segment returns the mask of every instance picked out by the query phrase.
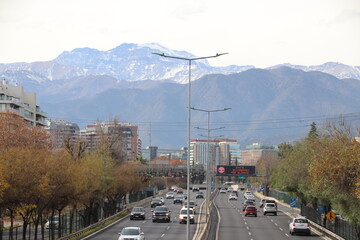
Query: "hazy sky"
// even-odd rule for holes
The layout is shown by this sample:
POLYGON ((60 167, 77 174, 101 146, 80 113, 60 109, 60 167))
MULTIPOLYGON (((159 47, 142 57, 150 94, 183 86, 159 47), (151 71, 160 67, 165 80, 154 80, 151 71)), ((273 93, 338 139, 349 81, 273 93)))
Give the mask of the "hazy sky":
POLYGON ((70 51, 75 48, 88 47, 103 50, 109 50, 123 43, 158 43, 170 49, 187 51, 199 57, 228 51, 230 54, 209 61, 213 66, 238 65, 254 65, 261 68, 283 63, 306 65, 316 65, 331 61, 360 66, 360 0, 220 0, 73 0, 0 0, 0 63, 6 63, 23 61, 27 62, 52 60, 65 50, 70 51))

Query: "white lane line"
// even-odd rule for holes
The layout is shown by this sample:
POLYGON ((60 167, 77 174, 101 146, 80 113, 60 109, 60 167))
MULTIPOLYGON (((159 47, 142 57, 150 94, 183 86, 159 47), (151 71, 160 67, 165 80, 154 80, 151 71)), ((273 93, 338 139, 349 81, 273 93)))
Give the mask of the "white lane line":
POLYGON ((284 234, 288 237, 291 237, 286 233, 284 234))
POLYGON ((253 235, 250 233, 252 232, 247 233, 249 234, 249 236, 253 235))
POLYGON ((247 225, 246 229, 249 230, 249 227, 247 225))
POLYGON ((274 224, 277 226, 279 225, 275 222, 274 224))
POLYGON ((282 231, 284 230, 280 227, 279 229, 282 231))
POLYGON ((170 228, 170 226, 168 226, 167 229, 168 231, 170 228))
POLYGON ((165 235, 165 233, 161 235, 161 237, 162 239, 165 235))

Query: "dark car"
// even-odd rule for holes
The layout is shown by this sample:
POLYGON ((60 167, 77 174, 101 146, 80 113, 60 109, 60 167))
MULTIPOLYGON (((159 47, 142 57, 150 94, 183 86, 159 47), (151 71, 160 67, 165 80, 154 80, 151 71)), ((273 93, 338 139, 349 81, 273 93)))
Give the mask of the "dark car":
POLYGON ((204 198, 204 193, 202 192, 197 192, 196 195, 197 200, 199 198, 204 198))
POLYGON ((250 205, 253 206, 255 205, 253 201, 248 201, 248 200, 244 202, 243 205, 243 211, 245 211, 246 207, 250 205))
POLYGON ((170 222, 171 220, 171 212, 167 206, 157 206, 153 211, 152 209, 153 214, 152 217, 152 221, 155 222, 161 221, 170 222))
POLYGON ((184 200, 184 198, 185 197, 181 196, 177 195, 179 196, 175 196, 173 202, 174 204, 178 203, 183 204, 184 200))
POLYGON ((252 215, 256 217, 257 217, 257 210, 255 206, 249 205, 245 208, 244 214, 245 212, 245 216, 252 215))
POLYGON ((198 186, 193 186, 192 191, 195 192, 197 191, 198 193, 200 191, 200 187, 198 186))
POLYGON ((134 207, 131 212, 130 216, 130 220, 139 219, 145 220, 146 217, 145 214, 146 213, 144 208, 142 207, 134 207))
POLYGON ((163 205, 161 200, 156 198, 152 200, 151 203, 151 208, 155 208, 154 207, 163 205))

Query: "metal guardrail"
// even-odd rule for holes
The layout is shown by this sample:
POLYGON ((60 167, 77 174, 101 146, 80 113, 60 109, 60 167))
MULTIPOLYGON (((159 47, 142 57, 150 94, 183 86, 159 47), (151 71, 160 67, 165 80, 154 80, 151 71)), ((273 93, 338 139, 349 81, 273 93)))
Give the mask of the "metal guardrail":
MULTIPOLYGON (((118 217, 128 211, 132 209, 134 206, 143 205, 147 204, 151 202, 152 197, 148 197, 138 202, 134 202, 127 205, 125 209, 107 218, 102 220, 83 229, 74 233, 70 234, 60 238, 58 238, 58 240, 62 240, 79 239, 78 237, 82 236, 82 238, 86 238, 86 236, 91 234, 94 232, 90 232, 90 231, 99 227, 100 226, 105 225, 105 223, 114 219, 118 217), (89 234, 84 234, 87 232, 89 232, 89 234)), ((115 221, 115 222, 120 221, 125 218, 128 214, 126 214, 126 216, 115 221)))

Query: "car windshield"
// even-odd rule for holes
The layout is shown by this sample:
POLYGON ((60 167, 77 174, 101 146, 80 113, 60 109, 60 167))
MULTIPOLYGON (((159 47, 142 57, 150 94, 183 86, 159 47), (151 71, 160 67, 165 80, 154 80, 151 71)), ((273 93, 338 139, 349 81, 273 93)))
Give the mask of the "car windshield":
POLYGON ((309 222, 305 219, 295 219, 295 223, 307 223, 309 222))
MULTIPOLYGON (((180 214, 183 215, 187 214, 187 210, 185 209, 186 210, 181 210, 180 214)), ((193 211, 191 210, 190 209, 189 214, 193 214, 193 211)))
POLYGON ((143 212, 146 211, 142 208, 135 208, 137 207, 133 208, 133 212, 143 212))
POLYGON ((122 235, 139 235, 140 233, 139 229, 131 228, 127 228, 122 231, 122 235))
POLYGON ((247 209, 250 210, 255 210, 257 208, 253 206, 248 206, 247 209))
POLYGON ((168 208, 166 207, 158 207, 154 210, 159 211, 168 211, 168 208))
POLYGON ((273 204, 267 204, 264 206, 269 207, 275 207, 275 205, 273 204))

